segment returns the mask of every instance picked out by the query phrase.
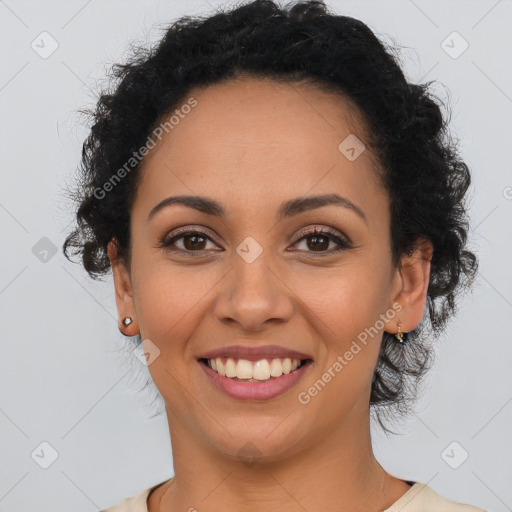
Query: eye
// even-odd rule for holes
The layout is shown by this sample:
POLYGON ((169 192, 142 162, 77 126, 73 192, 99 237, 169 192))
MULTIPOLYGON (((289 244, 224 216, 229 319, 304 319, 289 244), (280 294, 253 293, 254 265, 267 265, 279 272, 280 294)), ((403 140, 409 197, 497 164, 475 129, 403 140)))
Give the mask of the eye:
POLYGON ((166 235, 159 243, 158 247, 170 250, 174 252, 179 252, 183 254, 192 253, 201 253, 207 250, 207 242, 209 241, 213 243, 212 239, 203 231, 196 229, 189 229, 176 233, 170 237, 166 235))
MULTIPOLYGON (((187 229, 173 234, 169 238, 168 234, 160 240, 157 247, 189 256, 196 256, 192 253, 202 253, 208 250, 207 244, 210 242, 216 247, 212 250, 221 251, 206 232, 198 229, 187 229)), ((305 252, 319 253, 320 256, 327 254, 328 255, 352 248, 354 247, 347 239, 331 229, 318 230, 315 226, 314 231, 302 231, 294 245, 304 241, 306 247, 305 252), (331 243, 337 244, 337 248, 328 250, 331 243), (311 243, 306 242, 311 238, 311 243)))
POLYGON ((331 229, 319 230, 315 227, 313 231, 305 232, 301 232, 295 245, 303 241, 306 248, 306 252, 334 254, 343 250, 353 248, 353 245, 345 238, 341 236, 335 231, 331 229), (327 250, 331 242, 339 246, 333 250, 327 250), (312 243, 307 243, 309 238, 312 243))

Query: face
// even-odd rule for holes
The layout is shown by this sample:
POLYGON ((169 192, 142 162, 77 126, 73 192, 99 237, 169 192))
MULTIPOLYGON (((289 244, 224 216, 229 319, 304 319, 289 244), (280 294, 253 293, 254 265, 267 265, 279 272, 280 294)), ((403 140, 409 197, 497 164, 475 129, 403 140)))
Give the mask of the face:
MULTIPOLYGON (((372 378, 384 330, 397 333, 397 317, 402 320, 402 331, 412 330, 422 319, 429 265, 411 264, 398 271, 391 261, 389 199, 379 180, 368 148, 352 160, 337 147, 352 133, 364 142, 364 131, 347 116, 350 106, 343 98, 316 89, 250 78, 245 78, 191 91, 197 103, 145 158, 131 217, 131 258, 129 266, 112 257, 119 314, 135 318, 130 335, 140 332, 146 350, 160 353, 149 365, 150 373, 166 404, 172 436, 191 436, 198 445, 236 459, 249 442, 258 455, 269 460, 300 452, 333 435, 355 435, 367 422, 372 378), (257 382, 238 382, 208 368, 201 358, 219 348, 223 356, 248 360, 257 382), (266 364, 254 361, 280 359, 293 352, 305 363, 294 371, 268 379, 266 364), (205 197, 219 205, 203 212, 168 198, 182 195, 205 197), (336 195, 342 198, 337 204, 306 201, 314 196, 336 195), (280 347, 281 352, 270 352, 269 345, 280 347)), ((280 364, 274 363, 274 372, 285 371, 280 364)), ((234 372, 248 367, 245 360, 234 372)))

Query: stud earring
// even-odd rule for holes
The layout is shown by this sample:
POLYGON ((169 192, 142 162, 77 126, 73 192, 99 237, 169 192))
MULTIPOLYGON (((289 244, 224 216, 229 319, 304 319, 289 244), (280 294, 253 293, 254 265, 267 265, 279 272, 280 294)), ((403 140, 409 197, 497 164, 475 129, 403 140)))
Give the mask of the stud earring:
POLYGON ((122 320, 122 324, 126 327, 128 327, 133 321, 131 317, 126 317, 122 320))

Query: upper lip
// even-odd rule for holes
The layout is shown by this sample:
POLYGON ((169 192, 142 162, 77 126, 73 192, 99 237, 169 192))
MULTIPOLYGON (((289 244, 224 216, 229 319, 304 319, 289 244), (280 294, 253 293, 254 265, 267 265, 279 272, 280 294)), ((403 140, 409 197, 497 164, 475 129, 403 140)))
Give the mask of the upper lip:
POLYGON ((237 345, 235 346, 223 347, 214 349, 204 353, 197 358, 200 359, 212 359, 222 357, 237 359, 243 359, 255 361, 262 359, 282 358, 301 359, 312 359, 310 355, 280 346, 274 345, 270 345, 255 347, 237 345))

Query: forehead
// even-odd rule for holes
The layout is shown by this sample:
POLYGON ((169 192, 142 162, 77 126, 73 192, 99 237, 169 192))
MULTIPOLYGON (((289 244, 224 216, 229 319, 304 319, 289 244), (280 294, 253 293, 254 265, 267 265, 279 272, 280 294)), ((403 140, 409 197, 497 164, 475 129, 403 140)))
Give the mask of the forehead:
POLYGON ((355 160, 349 160, 338 146, 355 135, 362 143, 366 137, 357 110, 351 102, 340 95, 326 92, 316 87, 274 81, 267 79, 243 78, 192 90, 183 103, 192 96, 198 104, 187 110, 143 161, 139 192, 154 202, 176 193, 204 195, 213 197, 236 210, 240 208, 256 211, 276 201, 309 194, 338 192, 358 204, 364 204, 369 195, 376 195, 376 209, 386 207, 386 197, 377 177, 375 161, 369 150, 365 149, 355 160))
POLYGON ((294 148, 296 153, 313 155, 313 150, 321 151, 329 145, 335 149, 344 137, 356 131, 360 138, 364 138, 359 111, 349 99, 333 93, 328 93, 310 84, 300 84, 250 77, 244 77, 192 90, 188 96, 195 98, 197 105, 188 115, 182 116, 179 122, 181 129, 173 128, 172 133, 168 138, 173 139, 175 144, 184 143, 191 143, 204 148, 215 146, 247 147, 256 150, 274 147, 294 148), (190 137, 192 131, 194 136, 190 137))

